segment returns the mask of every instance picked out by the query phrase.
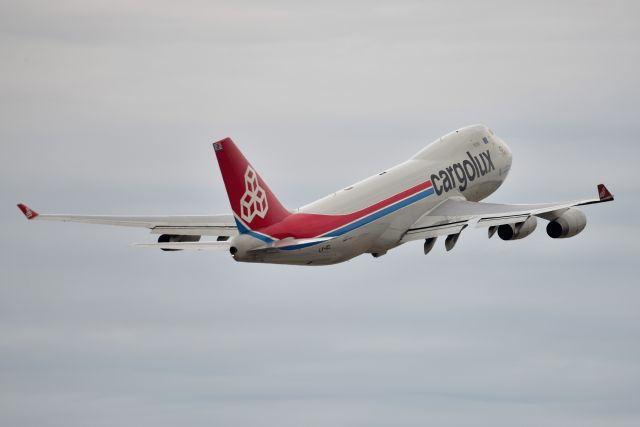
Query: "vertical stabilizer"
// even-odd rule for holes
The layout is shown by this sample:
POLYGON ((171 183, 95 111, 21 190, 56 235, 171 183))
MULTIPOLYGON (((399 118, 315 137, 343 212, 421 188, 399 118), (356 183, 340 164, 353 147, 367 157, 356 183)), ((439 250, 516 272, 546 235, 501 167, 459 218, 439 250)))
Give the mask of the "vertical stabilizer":
POLYGON ((251 229, 259 229, 279 222, 291 213, 284 207, 230 138, 226 138, 213 144, 214 149, 232 209, 237 219, 241 220, 243 225, 251 229))

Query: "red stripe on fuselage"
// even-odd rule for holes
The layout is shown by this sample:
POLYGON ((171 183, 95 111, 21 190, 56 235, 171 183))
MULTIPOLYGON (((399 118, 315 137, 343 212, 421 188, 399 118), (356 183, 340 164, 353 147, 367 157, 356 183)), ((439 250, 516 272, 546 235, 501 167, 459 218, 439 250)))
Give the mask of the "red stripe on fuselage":
POLYGON ((253 230, 279 240, 287 237, 300 238, 308 238, 320 236, 359 219, 386 207, 426 189, 432 187, 432 181, 426 181, 411 188, 374 204, 368 207, 352 213, 339 215, 335 215, 304 213, 293 213, 278 223, 259 229, 253 230))

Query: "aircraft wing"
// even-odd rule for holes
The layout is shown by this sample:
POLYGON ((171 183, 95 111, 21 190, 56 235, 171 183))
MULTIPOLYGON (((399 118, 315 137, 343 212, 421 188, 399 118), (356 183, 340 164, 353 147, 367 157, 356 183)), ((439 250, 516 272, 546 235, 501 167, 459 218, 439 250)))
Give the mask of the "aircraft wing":
POLYGON ((551 221, 559 217, 563 212, 572 207, 611 201, 615 199, 604 185, 600 184, 598 188, 598 198, 555 203, 522 205, 518 204, 500 204, 473 202, 462 199, 448 199, 426 214, 410 227, 402 238, 401 243, 413 240, 427 239, 444 235, 451 235, 460 233, 463 229, 471 225, 478 227, 496 227, 503 224, 511 224, 523 222, 531 216, 537 216, 551 221))
POLYGON ((125 216, 89 215, 45 214, 40 214, 21 203, 17 206, 29 220, 41 220, 71 222, 147 228, 154 234, 199 235, 222 236, 236 236, 238 232, 233 216, 229 214, 205 216, 125 216))

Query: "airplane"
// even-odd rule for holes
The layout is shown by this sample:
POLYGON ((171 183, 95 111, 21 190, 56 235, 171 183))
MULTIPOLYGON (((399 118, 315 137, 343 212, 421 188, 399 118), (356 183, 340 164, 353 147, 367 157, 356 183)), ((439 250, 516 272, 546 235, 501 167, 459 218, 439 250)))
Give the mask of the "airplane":
POLYGON ((518 240, 528 236, 536 229, 538 217, 547 220, 546 232, 553 239, 574 237, 586 227, 586 216, 577 206, 613 201, 613 196, 603 184, 598 184, 598 198, 556 203, 518 205, 480 202, 498 189, 507 177, 512 165, 512 152, 504 141, 485 125, 472 125, 451 132, 439 138, 406 161, 295 210, 286 209, 231 139, 227 138, 212 143, 233 214, 203 216, 115 216, 40 214, 21 203, 17 206, 29 220, 51 220, 148 228, 159 237, 156 243, 142 243, 134 246, 160 249, 165 251, 188 250, 224 250, 229 252, 235 261, 246 262, 317 266, 340 263, 366 253, 378 258, 397 246, 416 240, 423 240, 423 252, 428 255, 439 236, 445 236, 445 247, 448 252, 454 248, 462 231, 468 228, 487 228, 489 239, 496 233, 504 241, 518 240), (216 240, 201 241, 201 236, 214 236, 216 240))

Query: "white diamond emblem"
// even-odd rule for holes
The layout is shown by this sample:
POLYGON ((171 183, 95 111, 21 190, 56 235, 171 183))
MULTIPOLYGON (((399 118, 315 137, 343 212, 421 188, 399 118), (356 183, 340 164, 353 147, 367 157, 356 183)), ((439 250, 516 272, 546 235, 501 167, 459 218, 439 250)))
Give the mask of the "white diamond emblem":
POLYGON ((240 214, 242 219, 248 223, 252 222, 256 215, 263 219, 266 215, 268 210, 268 204, 265 191, 259 184, 256 172, 248 165, 245 174, 245 192, 241 198, 240 203, 240 214))

